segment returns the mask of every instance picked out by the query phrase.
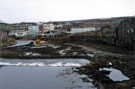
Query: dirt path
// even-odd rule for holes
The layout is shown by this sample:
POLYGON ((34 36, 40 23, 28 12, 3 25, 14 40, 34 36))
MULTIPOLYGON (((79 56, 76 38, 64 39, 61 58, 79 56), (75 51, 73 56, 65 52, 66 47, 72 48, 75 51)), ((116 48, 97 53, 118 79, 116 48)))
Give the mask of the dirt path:
POLYGON ((66 43, 66 45, 77 46, 78 47, 82 47, 85 51, 90 52, 91 52, 100 56, 112 56, 121 57, 125 55, 123 54, 118 54, 105 51, 101 51, 101 50, 95 48, 89 47, 82 45, 73 44, 69 43, 66 43))

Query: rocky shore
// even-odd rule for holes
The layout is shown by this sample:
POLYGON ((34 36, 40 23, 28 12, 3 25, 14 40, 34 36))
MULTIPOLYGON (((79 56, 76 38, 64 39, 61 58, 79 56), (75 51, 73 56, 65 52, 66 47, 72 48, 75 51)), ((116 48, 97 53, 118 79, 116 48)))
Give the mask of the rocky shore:
MULTIPOLYGON (((87 65, 77 69, 79 70, 75 72, 77 72, 82 75, 83 74, 87 75, 89 78, 93 79, 92 81, 95 86, 97 86, 98 89, 133 89, 134 86, 135 88, 135 69, 134 64, 135 66, 135 60, 129 61, 128 60, 123 58, 119 58, 108 56, 100 58, 99 57, 90 59, 88 59, 92 62, 91 63, 87 65)), ((85 79, 86 80, 88 81, 86 82, 90 82, 89 80, 85 79)))

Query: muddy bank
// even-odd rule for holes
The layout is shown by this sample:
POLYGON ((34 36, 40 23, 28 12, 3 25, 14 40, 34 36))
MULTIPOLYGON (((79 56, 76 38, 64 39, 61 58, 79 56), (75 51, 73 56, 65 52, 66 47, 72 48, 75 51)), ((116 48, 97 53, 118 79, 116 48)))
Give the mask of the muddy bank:
POLYGON ((118 58, 109 56, 107 57, 108 56, 100 58, 99 57, 91 59, 88 59, 92 62, 91 63, 87 65, 77 69, 79 69, 79 71, 76 71, 80 74, 85 74, 89 76, 89 78, 92 78, 93 80, 93 84, 99 88, 97 89, 133 89, 134 86, 135 88, 135 69, 134 64, 135 66, 135 60, 131 59, 131 61, 129 61, 130 59, 129 60, 122 58, 118 58))
POLYGON ((95 86, 99 88, 97 89, 133 89, 131 88, 135 87, 135 66, 134 68, 135 62, 135 57, 132 55, 127 54, 120 49, 120 50, 116 48, 115 47, 111 48, 113 46, 109 46, 97 44, 92 43, 84 44, 80 42, 79 43, 73 42, 69 42, 65 40, 64 41, 60 40, 58 40, 54 42, 52 41, 45 41, 40 45, 35 45, 33 42, 33 41, 17 42, 17 44, 0 49, 0 57, 12 59, 43 59, 60 58, 58 59, 65 58, 82 58, 89 59, 90 63, 88 65, 81 67, 77 68, 76 72, 82 75, 85 74, 92 80, 88 80, 87 78, 84 78, 83 81, 86 82, 92 81, 95 86), (119 50, 119 52, 112 52, 109 50, 119 50), (100 50, 99 51, 100 47, 104 47, 101 49, 106 49, 106 51, 104 50, 100 50), (89 45, 92 44, 94 45, 89 45), (108 52, 107 50, 108 48, 108 52))
POLYGON ((59 45, 51 44, 47 42, 46 42, 41 45, 36 45, 32 42, 34 41, 20 41, 22 42, 17 41, 17 44, 9 46, 0 50, 0 57, 4 58, 17 59, 19 58, 24 59, 35 59, 39 58, 43 59, 48 58, 83 58, 94 57, 92 56, 96 55, 91 52, 87 52, 81 47, 74 46, 70 45, 62 44, 64 45, 59 45))
POLYGON ((14 40, 16 39, 10 38, 8 39, 6 40, 8 41, 0 41, 0 48, 10 45, 15 44, 16 41, 14 40))
POLYGON ((79 45, 85 46, 98 49, 103 51, 112 52, 110 53, 124 54, 124 55, 127 54, 134 55, 135 53, 134 49, 131 49, 124 47, 121 46, 121 47, 111 44, 106 43, 97 39, 98 40, 94 40, 96 39, 94 36, 94 38, 90 36, 71 36, 73 35, 69 36, 71 35, 61 38, 50 39, 52 40, 48 39, 46 39, 46 40, 56 44, 60 44, 67 43, 79 45))

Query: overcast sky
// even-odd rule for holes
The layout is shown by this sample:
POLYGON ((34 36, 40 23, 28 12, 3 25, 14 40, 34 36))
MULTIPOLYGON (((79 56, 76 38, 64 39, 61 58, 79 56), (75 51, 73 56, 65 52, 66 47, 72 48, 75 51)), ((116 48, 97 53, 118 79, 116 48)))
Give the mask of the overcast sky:
POLYGON ((51 21, 55 21, 74 20, 86 19, 101 18, 115 17, 122 16, 131 16, 135 15, 135 0, 0 0, 0 20, 2 20, 9 23, 22 22, 22 21, 29 22, 36 22, 43 21, 41 22, 51 21))

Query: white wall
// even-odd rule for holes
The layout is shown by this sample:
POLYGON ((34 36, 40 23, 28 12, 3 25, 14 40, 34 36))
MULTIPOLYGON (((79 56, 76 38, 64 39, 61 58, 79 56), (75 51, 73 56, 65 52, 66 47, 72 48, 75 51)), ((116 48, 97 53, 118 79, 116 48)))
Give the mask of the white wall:
POLYGON ((43 32, 45 32, 50 31, 55 29, 53 28, 55 28, 53 24, 44 24, 43 27, 43 32))
POLYGON ((73 34, 78 33, 86 32, 95 31, 97 29, 93 27, 90 28, 71 28, 71 31, 69 33, 73 34))
POLYGON ((39 26, 28 26, 29 35, 33 35, 34 37, 38 32, 39 34, 39 26))

